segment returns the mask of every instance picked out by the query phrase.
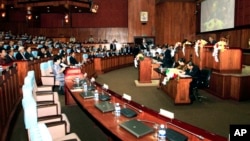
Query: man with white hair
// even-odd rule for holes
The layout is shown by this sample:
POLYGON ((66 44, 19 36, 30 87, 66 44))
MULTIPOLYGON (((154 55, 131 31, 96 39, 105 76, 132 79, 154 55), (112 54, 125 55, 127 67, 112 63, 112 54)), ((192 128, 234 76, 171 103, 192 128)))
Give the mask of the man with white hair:
POLYGON ((25 56, 25 50, 23 46, 19 46, 18 51, 18 53, 16 55, 16 59, 19 60, 27 60, 27 58, 25 56))

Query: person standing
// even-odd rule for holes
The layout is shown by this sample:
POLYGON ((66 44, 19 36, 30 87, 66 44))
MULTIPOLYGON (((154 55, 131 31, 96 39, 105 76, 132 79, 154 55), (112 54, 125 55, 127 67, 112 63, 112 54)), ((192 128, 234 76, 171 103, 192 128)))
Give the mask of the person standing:
POLYGON ((116 40, 112 40, 114 41, 110 44, 110 50, 113 52, 117 51, 116 50, 116 40))
POLYGON ((168 49, 168 45, 164 45, 163 48, 164 57, 163 60, 163 65, 162 63, 163 67, 169 68, 172 68, 173 66, 173 62, 171 54, 171 50, 168 49))

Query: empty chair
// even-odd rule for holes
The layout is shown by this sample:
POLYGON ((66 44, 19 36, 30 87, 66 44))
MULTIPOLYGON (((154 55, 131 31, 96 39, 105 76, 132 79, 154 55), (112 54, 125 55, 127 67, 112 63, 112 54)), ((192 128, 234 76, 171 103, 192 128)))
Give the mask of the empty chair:
POLYGON ((70 56, 67 56, 67 64, 70 65, 70 56))
POLYGON ((22 90, 23 92, 22 105, 24 112, 24 118, 25 126, 27 130, 37 121, 40 121, 45 123, 57 121, 64 121, 68 124, 64 127, 66 127, 67 132, 70 132, 70 125, 68 119, 66 115, 61 113, 61 108, 58 108, 58 106, 60 106, 59 102, 56 104, 52 104, 40 105, 38 106, 33 96, 32 95, 32 87, 25 85, 23 85, 22 90))
POLYGON ((83 61, 81 62, 86 63, 88 59, 88 54, 87 53, 83 53, 82 58, 83 56, 83 61))
POLYGON ((44 91, 48 92, 49 91, 50 92, 51 91, 52 93, 53 89, 53 88, 54 87, 45 85, 39 86, 38 87, 36 82, 35 75, 35 71, 34 70, 30 70, 29 72, 28 70, 27 76, 31 76, 33 79, 34 88, 36 92, 41 92, 39 91, 44 92, 44 91))
POLYGON ((53 74, 51 74, 50 70, 49 72, 48 62, 42 62, 40 65, 41 77, 42 83, 43 85, 47 85, 54 86, 55 84, 55 78, 53 74))
POLYGON ((54 65, 53 60, 49 60, 47 61, 48 65, 48 70, 51 75, 53 72, 53 63, 54 65))
POLYGON ((71 52, 71 49, 67 49, 67 54, 68 56, 71 52))
POLYGON ((48 124, 40 123, 40 122, 36 124, 38 125, 31 126, 33 127, 30 130, 30 141, 68 141, 80 141, 79 137, 74 133, 66 134, 65 129, 63 123, 64 122, 58 122, 57 124, 53 123, 53 125, 49 123, 48 124))
MULTIPOLYGON (((36 87, 37 87, 35 82, 34 80, 34 76, 33 78, 31 74, 29 75, 27 75, 24 80, 24 85, 28 85, 28 86, 32 87, 32 92, 33 96, 38 103, 38 104, 42 104, 44 102, 48 103, 46 102, 57 103, 59 101, 58 94, 57 92, 49 91, 37 91, 36 87)), ((49 90, 51 90, 50 88, 49 90)))
POLYGON ((32 55, 35 57, 33 58, 37 58, 38 52, 37 50, 33 50, 32 53, 32 55))
POLYGON ((200 72, 200 74, 196 81, 195 85, 193 89, 193 93, 195 97, 196 100, 201 101, 203 100, 201 99, 206 99, 206 97, 199 94, 198 89, 202 89, 210 87, 209 86, 211 71, 210 69, 202 69, 200 72))

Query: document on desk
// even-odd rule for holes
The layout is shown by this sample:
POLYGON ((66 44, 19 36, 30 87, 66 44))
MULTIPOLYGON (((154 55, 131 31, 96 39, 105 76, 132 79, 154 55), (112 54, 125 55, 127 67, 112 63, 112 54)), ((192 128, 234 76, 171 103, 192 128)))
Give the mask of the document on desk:
POLYGON ((84 90, 80 88, 76 88, 78 89, 71 89, 72 92, 82 92, 84 90))
POLYGON ((180 77, 185 78, 192 77, 190 75, 180 74, 179 75, 180 77))

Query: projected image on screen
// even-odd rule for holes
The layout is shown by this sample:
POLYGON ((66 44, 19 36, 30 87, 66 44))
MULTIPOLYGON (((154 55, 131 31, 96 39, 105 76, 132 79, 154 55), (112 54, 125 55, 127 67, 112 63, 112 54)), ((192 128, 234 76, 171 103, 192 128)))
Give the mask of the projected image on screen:
POLYGON ((236 0, 203 0, 201 4, 201 24, 200 31, 203 32, 213 31, 217 30, 221 30, 225 29, 232 28, 234 27, 235 1, 236 0))

